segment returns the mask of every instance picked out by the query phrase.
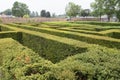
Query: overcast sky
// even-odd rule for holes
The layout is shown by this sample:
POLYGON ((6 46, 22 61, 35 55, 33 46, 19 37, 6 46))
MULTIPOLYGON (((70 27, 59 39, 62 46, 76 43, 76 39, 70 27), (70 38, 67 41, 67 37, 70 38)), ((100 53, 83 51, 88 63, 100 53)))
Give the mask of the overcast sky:
POLYGON ((93 0, 0 0, 0 12, 6 10, 4 9, 12 8, 12 6, 15 1, 22 2, 28 5, 30 10, 33 11, 38 11, 39 12, 43 9, 44 9, 51 12, 52 13, 56 13, 57 15, 60 14, 64 14, 65 13, 65 9, 66 5, 70 2, 73 2, 77 4, 82 6, 83 9, 90 9, 90 3, 95 1, 93 0))

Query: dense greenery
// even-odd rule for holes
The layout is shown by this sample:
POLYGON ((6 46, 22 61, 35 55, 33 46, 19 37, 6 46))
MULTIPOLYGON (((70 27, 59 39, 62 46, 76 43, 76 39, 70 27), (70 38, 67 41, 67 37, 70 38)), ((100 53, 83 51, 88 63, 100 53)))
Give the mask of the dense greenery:
POLYGON ((4 80, 28 80, 32 79, 43 80, 66 80, 64 79, 73 80, 95 80, 97 79, 102 80, 107 80, 112 79, 116 80, 120 78, 119 72, 120 70, 120 63, 119 65, 120 59, 120 51, 119 51, 115 49, 109 49, 107 48, 94 45, 93 46, 89 48, 88 52, 86 52, 82 54, 78 54, 74 56, 68 58, 64 60, 59 63, 55 64, 53 64, 49 61, 45 60, 40 57, 35 53, 31 50, 24 47, 15 41, 14 41, 11 39, 3 39, 1 40, 0 41, 0 49, 2 57, 0 57, 2 65, 1 67, 2 73, 1 72, 2 76, 1 78, 4 80), (9 51, 9 55, 8 53, 9 51), (5 44, 6 43, 8 44, 5 44), (12 51, 13 50, 15 51, 12 51))
POLYGON ((81 7, 80 6, 73 3, 74 2, 68 2, 70 3, 66 6, 65 11, 66 11, 66 15, 70 17, 75 17, 80 13, 81 7))
POLYGON ((29 15, 30 13, 30 12, 27 5, 23 3, 19 2, 15 1, 17 2, 14 2, 12 9, 12 15, 18 17, 23 17, 25 15, 29 15))
POLYGON ((96 15, 101 17, 101 15, 106 14, 108 17, 108 21, 110 21, 110 18, 114 16, 115 15, 118 19, 120 22, 120 15, 119 17, 120 7, 120 1, 118 0, 94 0, 96 1, 92 3, 91 6, 93 9, 93 13, 96 15))
POLYGON ((119 75, 120 69, 120 49, 119 45, 120 41, 119 38, 120 30, 119 23, 111 23, 87 22, 45 22, 43 23, 22 23, 0 24, 1 29, 0 36, 4 37, 4 39, 0 39, 0 78, 3 80, 119 80, 120 78, 120 73, 119 75), (20 40, 21 44, 16 42, 20 40), (16 39, 16 41, 14 40, 12 39, 16 39), (12 38, 7 38, 10 37, 12 38), (28 47, 23 47, 26 46, 28 47), (110 47, 112 48, 107 48, 110 47))

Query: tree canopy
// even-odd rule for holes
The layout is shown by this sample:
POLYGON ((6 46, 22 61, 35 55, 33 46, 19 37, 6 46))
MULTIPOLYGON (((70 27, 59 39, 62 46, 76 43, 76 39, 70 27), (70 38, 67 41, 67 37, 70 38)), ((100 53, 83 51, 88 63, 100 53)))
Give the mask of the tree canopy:
POLYGON ((79 13, 80 15, 81 7, 81 6, 74 4, 76 3, 70 2, 69 3, 66 7, 65 9, 66 13, 67 16, 72 17, 76 17, 79 13))
POLYGON ((27 5, 23 3, 19 2, 15 1, 17 2, 14 2, 12 9, 12 15, 16 16, 17 17, 24 17, 22 16, 26 15, 30 14, 30 12, 27 5))
POLYGON ((94 0, 96 1, 92 3, 91 6, 93 10, 94 14, 96 14, 96 15, 101 17, 101 15, 106 14, 108 17, 108 21, 110 21, 110 19, 113 15, 117 15, 116 16, 119 20, 120 22, 120 14, 119 16, 120 8, 120 0, 94 0))

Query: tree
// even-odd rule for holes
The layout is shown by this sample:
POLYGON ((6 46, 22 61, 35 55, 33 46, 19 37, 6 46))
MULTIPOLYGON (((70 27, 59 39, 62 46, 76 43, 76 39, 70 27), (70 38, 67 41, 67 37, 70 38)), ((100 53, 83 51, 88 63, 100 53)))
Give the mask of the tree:
POLYGON ((18 1, 14 2, 12 9, 12 14, 17 17, 23 17, 23 16, 28 14, 29 16, 30 12, 27 5, 23 3, 17 2, 18 1))
POLYGON ((7 9, 1 13, 4 13, 2 14, 8 15, 12 15, 12 10, 11 9, 7 9))
POLYGON ((36 12, 35 16, 38 17, 39 17, 39 15, 37 11, 36 12))
POLYGON ((110 19, 113 15, 114 13, 115 15, 115 12, 116 0, 95 0, 94 4, 93 2, 91 6, 93 9, 93 11, 97 13, 98 11, 98 15, 102 16, 100 15, 105 14, 108 16, 108 21, 110 21, 110 19))
POLYGON ((93 10, 92 14, 95 16, 99 16, 100 18, 101 21, 101 17, 104 13, 104 9, 103 6, 104 8, 103 4, 103 0, 95 0, 95 2, 91 3, 91 6, 93 10))
POLYGON ((42 10, 41 13, 41 17, 46 17, 46 10, 42 10))
POLYGON ((50 18, 51 16, 50 12, 48 10, 46 13, 46 17, 50 18))
POLYGON ((72 2, 68 2, 70 3, 66 6, 65 11, 66 11, 66 15, 68 15, 71 19, 71 17, 75 17, 80 13, 81 7, 82 6, 77 5, 74 3, 72 2))
POLYGON ((116 0, 116 16, 120 23, 120 1, 118 0, 116 0))
POLYGON ((88 9, 83 9, 85 10, 81 10, 81 16, 86 17, 90 15, 90 10, 88 9))

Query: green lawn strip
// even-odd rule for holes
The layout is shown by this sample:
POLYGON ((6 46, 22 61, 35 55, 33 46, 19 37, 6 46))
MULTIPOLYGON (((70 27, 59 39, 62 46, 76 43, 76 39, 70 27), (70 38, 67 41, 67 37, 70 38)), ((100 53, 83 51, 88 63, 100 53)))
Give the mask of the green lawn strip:
POLYGON ((118 48, 119 50, 120 47, 119 42, 120 44, 120 40, 118 39, 116 39, 104 36, 91 35, 74 32, 66 31, 59 30, 47 28, 35 28, 31 26, 24 25, 20 27, 26 28, 32 30, 39 31, 40 32, 44 32, 54 35, 58 35, 59 36, 71 38, 83 41, 94 44, 99 44, 105 46, 114 48, 118 48))

